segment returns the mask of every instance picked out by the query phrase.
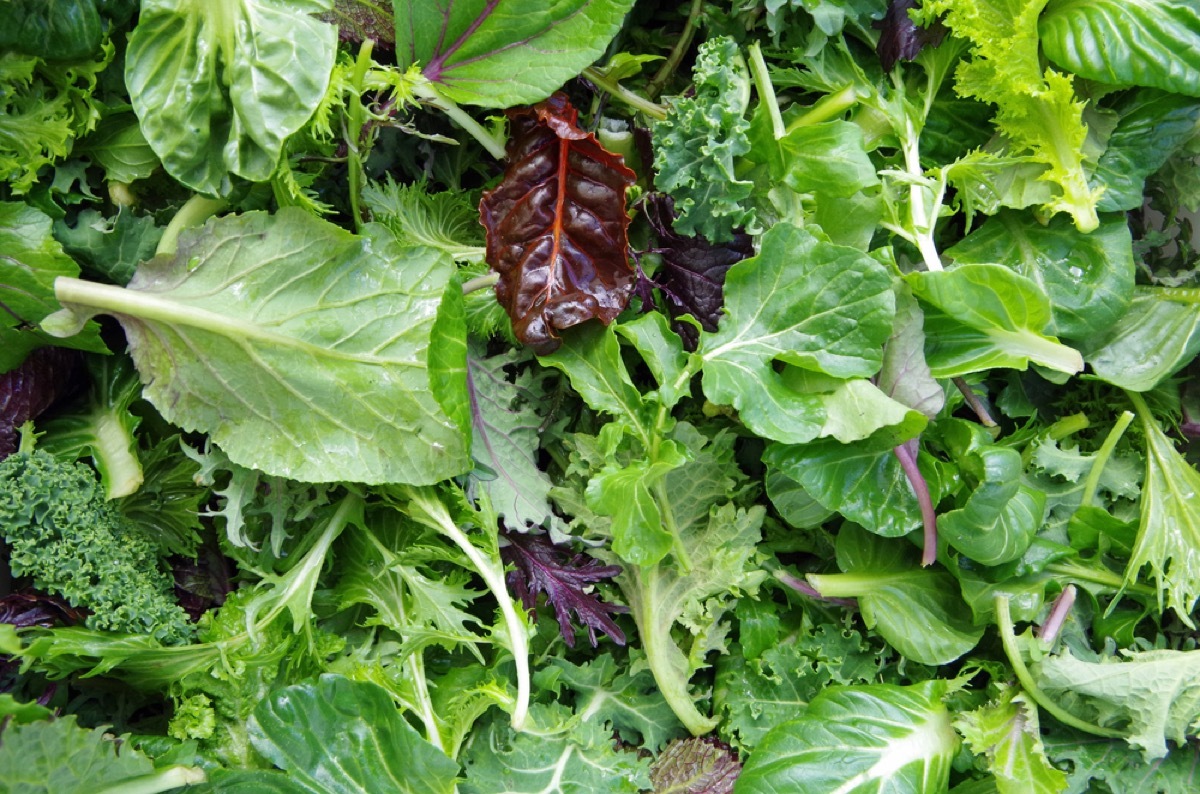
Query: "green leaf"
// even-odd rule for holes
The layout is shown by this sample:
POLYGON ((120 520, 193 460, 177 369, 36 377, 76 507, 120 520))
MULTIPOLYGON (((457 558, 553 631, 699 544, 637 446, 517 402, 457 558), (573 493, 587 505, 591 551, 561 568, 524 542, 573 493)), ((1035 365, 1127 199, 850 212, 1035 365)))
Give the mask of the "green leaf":
POLYGON ((1082 347, 1086 359, 1096 376, 1109 383, 1131 391, 1142 392, 1148 391, 1191 361, 1200 351, 1200 306, 1193 300, 1189 290, 1147 287, 1139 289, 1134 295, 1129 310, 1111 327, 1087 340, 1082 347))
POLYGON ((0 748, 0 791, 27 794, 94 794, 107 787, 148 775, 155 771, 151 760, 125 743, 121 746, 111 737, 106 737, 106 728, 86 729, 77 725, 75 714, 51 720, 26 723, 15 722, 6 726, 0 748))
POLYGON ((126 285, 133 276, 139 263, 153 257, 163 231, 161 227, 156 226, 152 217, 136 215, 130 208, 124 208, 113 217, 105 217, 93 209, 84 210, 77 215, 73 228, 60 220, 54 223, 54 236, 61 242, 66 253, 75 259, 85 271, 98 275, 103 280, 120 285, 126 285))
POLYGON ((588 406, 636 426, 641 437, 648 440, 642 417, 644 410, 642 394, 634 385, 621 358, 620 345, 611 326, 588 323, 571 328, 562 334, 563 345, 551 355, 540 357, 540 361, 567 374, 574 389, 588 406))
POLYGON ((955 578, 941 567, 920 567, 914 557, 913 547, 905 541, 882 538, 846 523, 838 534, 837 549, 839 566, 844 574, 810 574, 807 579, 824 597, 856 597, 866 626, 874 630, 905 657, 924 664, 939 665, 954 661, 973 649, 982 636, 984 628, 975 626, 969 609, 962 599, 955 578))
POLYGON ((1169 0, 1141 0, 1131 3, 1118 0, 1050 0, 1038 24, 1042 48, 1052 62, 1081 77, 1112 85, 1133 85, 1152 86, 1176 93, 1200 97, 1200 9, 1189 3, 1180 3, 1169 0))
POLYGON ((762 236, 760 253, 733 266, 726 275, 726 313, 716 333, 702 333, 703 385, 706 396, 714 402, 733 405, 747 426, 766 438, 799 444, 816 438, 827 420, 821 398, 790 390, 772 366, 778 360, 839 378, 870 377, 881 367, 882 347, 890 332, 895 307, 890 276, 881 264, 856 249, 833 245, 789 223, 778 223, 762 236))
POLYGON ((723 36, 710 39, 699 47, 693 74, 695 95, 678 98, 669 105, 667 117, 652 127, 654 150, 655 186, 674 198, 674 209, 679 215, 673 226, 681 235, 699 235, 714 243, 729 242, 736 228, 754 229, 757 225, 750 199, 754 183, 739 177, 736 160, 750 150, 749 123, 744 116, 749 100, 750 77, 745 62, 732 38, 723 36))
POLYGON ((1136 210, 1143 204, 1146 178, 1158 171, 1195 133, 1196 126, 1200 119, 1200 100, 1152 89, 1142 89, 1119 101, 1113 109, 1119 116, 1118 124, 1108 139, 1107 145, 1096 166, 1092 177, 1106 188, 1097 208, 1102 211, 1136 210))
POLYGON ((1068 211, 1079 231, 1088 232, 1098 225, 1095 206, 1100 192, 1089 188, 1083 165, 1083 146, 1088 131, 1082 120, 1084 103, 1075 99, 1072 77, 1043 67, 1039 59, 1038 18, 1046 0, 932 0, 921 5, 921 18, 930 21, 938 17, 956 36, 971 41, 972 57, 960 63, 956 71, 956 89, 959 94, 997 105, 996 128, 1018 152, 1029 152, 1028 157, 1048 168, 1040 178, 1056 185, 1059 192, 1045 205, 1051 212, 1068 211))
POLYGON ((465 751, 463 762, 467 778, 459 787, 460 794, 526 794, 531 791, 546 794, 578 794, 601 791, 616 794, 634 794, 649 788, 649 760, 619 748, 602 722, 594 720, 575 721, 565 705, 534 705, 530 713, 531 727, 517 734, 506 724, 494 718, 475 735, 465 751))
POLYGON ((1109 791, 1114 792, 1153 792, 1157 794, 1191 794, 1197 786, 1197 769, 1200 765, 1200 751, 1192 744, 1175 749, 1164 758, 1149 763, 1145 762, 1140 751, 1118 740, 1103 740, 1077 732, 1062 732, 1045 737, 1046 751, 1056 765, 1067 771, 1069 792, 1109 791))
POLYGON ((661 483, 669 472, 685 464, 687 460, 684 450, 671 441, 665 441, 652 459, 634 461, 627 465, 609 465, 595 475, 588 484, 586 493, 588 506, 599 514, 611 517, 612 548, 624 561, 641 566, 655 565, 666 556, 673 544, 673 534, 664 528, 661 510, 652 490, 661 483))
POLYGON ((509 527, 521 530, 548 522, 552 516, 549 500, 551 478, 538 466, 537 457, 544 418, 538 411, 539 404, 546 399, 539 378, 530 372, 525 358, 515 351, 484 358, 483 345, 472 341, 469 348, 468 365, 468 386, 471 398, 472 420, 471 453, 475 466, 469 475, 469 494, 479 490, 487 494, 493 506, 509 527))
POLYGON ((954 726, 974 752, 987 758, 988 768, 994 776, 999 794, 1056 794, 1066 789, 1066 775, 1051 765, 1045 753, 1039 728, 1037 708, 1020 689, 1007 686, 998 700, 983 707, 961 715, 954 721, 954 726))
POLYGON ((101 44, 104 27, 96 0, 10 0, 0 7, 0 51, 14 51, 54 61, 69 61, 85 58, 94 54, 101 44))
POLYGON ((959 741, 951 725, 951 716, 941 701, 948 689, 947 681, 928 681, 908 687, 883 684, 828 689, 812 702, 802 716, 771 731, 750 756, 734 788, 734 794, 775 794, 782 791, 815 792, 924 794, 948 789, 951 764, 957 752, 959 741))
POLYGON ((255 748, 312 794, 359 794, 364 791, 386 791, 416 794, 453 793, 459 766, 419 736, 398 711, 387 692, 374 684, 353 682, 341 676, 323 675, 317 681, 292 685, 272 692, 255 710, 248 725, 255 748))
POLYGON ((334 65, 337 29, 309 15, 330 8, 331 0, 230 0, 220 3, 143 0, 137 25, 130 34, 124 76, 143 134, 169 174, 193 190, 216 197, 230 194, 233 176, 259 182, 268 180, 275 170, 285 140, 305 124, 323 98, 334 65))
POLYGON ((1042 526, 1046 510, 1046 494, 1021 482, 1023 465, 1020 453, 1013 449, 993 444, 989 435, 980 425, 951 418, 940 427, 943 440, 948 444, 961 472, 975 482, 973 488, 959 507, 942 513, 938 519, 939 537, 978 563, 993 566, 1020 559, 1042 526))
POLYGON ((1031 361, 1057 371, 1072 374, 1083 369, 1083 360, 1079 353, 1043 333, 1052 320, 1050 301, 1033 281, 1001 265, 989 264, 966 264, 945 271, 912 273, 906 277, 916 296, 939 311, 926 313, 927 358, 933 375, 940 378, 953 377, 996 367, 1025 369, 1031 361))
POLYGON ((666 317, 659 312, 650 312, 616 325, 616 332, 629 341, 642 357, 659 385, 658 396, 662 406, 671 409, 683 398, 690 395, 691 377, 694 372, 693 360, 684 352, 681 337, 670 328, 666 317))
POLYGON ((906 283, 900 281, 896 286, 896 315, 892 333, 885 346, 883 360, 877 381, 880 389, 898 402, 920 412, 932 420, 939 414, 945 402, 945 393, 941 385, 933 378, 925 357, 924 315, 906 283))
POLYGON ((1125 215, 1103 217, 1098 228, 1085 235, 1063 218, 1052 218, 1049 223, 1040 223, 1028 216, 1004 211, 987 222, 944 253, 960 264, 1003 264, 1037 284, 1050 300, 1051 322, 1045 329, 1050 333, 1076 339, 1084 338, 1110 328, 1128 309, 1133 290, 1134 270, 1131 235, 1125 215))
POLYGON ((749 160, 767 165, 773 181, 780 182, 795 192, 816 194, 823 198, 848 198, 866 188, 878 185, 880 180, 865 148, 862 127, 847 121, 837 120, 797 127, 778 140, 773 137, 770 124, 760 104, 752 129, 752 148, 746 155, 749 160))
POLYGON ((386 182, 369 183, 363 190, 363 202, 370 210, 375 220, 391 229, 401 240, 411 244, 441 248, 459 262, 482 262, 485 253, 483 231, 479 221, 479 212, 464 193, 449 191, 432 193, 425 183, 399 184, 390 179, 386 182))
POLYGON ((1139 394, 1127 392, 1127 396, 1134 402, 1146 441, 1146 464, 1141 503, 1141 519, 1134 547, 1125 572, 1125 583, 1137 581, 1143 567, 1148 565, 1159 591, 1160 609, 1165 595, 1166 603, 1185 624, 1192 626, 1191 612, 1200 594, 1200 503, 1196 500, 1200 491, 1200 473, 1175 449, 1139 394))
POLYGON ((78 276, 79 268, 51 235, 52 220, 35 208, 16 202, 0 202, 0 249, 4 254, 0 259, 0 372, 6 372, 18 366, 32 349, 51 344, 96 352, 109 352, 99 336, 99 325, 90 322, 77 334, 65 339, 55 339, 38 330, 37 325, 60 306, 53 293, 54 280, 60 276, 78 276))
POLYGON ((423 74, 443 95, 457 102, 496 108, 539 102, 602 56, 632 5, 632 0, 565 0, 551 4, 498 3, 493 0, 459 0, 443 7, 418 0, 397 0, 394 4, 397 60, 400 68, 419 63, 423 74))
POLYGON ((1094 724, 1120 730, 1131 745, 1141 748, 1147 762, 1167 755, 1167 739, 1182 745, 1197 734, 1196 725, 1200 712, 1200 651, 1157 649, 1146 651, 1122 651, 1122 657, 1103 656, 1097 661, 1083 661, 1070 652, 1041 659, 1030 666, 1039 687, 1070 713, 1094 724))
POLYGON ((826 418, 818 436, 822 438, 831 437, 846 445, 870 438, 895 446, 918 435, 927 425, 927 417, 888 396, 872 382, 864 378, 838 379, 789 365, 781 372, 784 383, 798 394, 816 395, 820 400, 826 418))
POLYGON ((107 182, 130 183, 149 177, 159 167, 159 159, 143 135, 136 118, 131 114, 120 114, 105 119, 93 134, 89 135, 77 149, 78 153, 89 155, 105 172, 107 182))
MULTIPOLYGON (((438 345, 435 323, 454 266, 446 255, 429 248, 402 248, 384 227, 369 226, 361 238, 291 207, 274 216, 258 213, 220 219, 181 236, 177 254, 145 262, 127 289, 76 281, 57 283, 78 318, 105 311, 122 321, 148 398, 168 420, 187 429, 206 431, 234 462, 269 473, 309 482, 341 481, 431 483, 462 473, 468 465, 465 429, 455 422, 457 410, 439 403, 437 396, 459 394, 465 405, 465 369, 435 368, 447 347, 438 345)), ((465 352, 462 331, 450 335, 465 352)))

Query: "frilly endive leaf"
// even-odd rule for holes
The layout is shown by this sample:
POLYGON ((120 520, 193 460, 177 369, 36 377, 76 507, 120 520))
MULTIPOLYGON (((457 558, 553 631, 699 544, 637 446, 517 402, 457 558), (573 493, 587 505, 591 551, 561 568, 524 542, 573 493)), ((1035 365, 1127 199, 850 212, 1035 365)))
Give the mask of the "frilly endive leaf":
POLYGON ((636 174, 625 166, 622 157, 606 150, 593 135, 577 127, 577 112, 563 93, 533 107, 509 112, 512 134, 508 147, 509 163, 502 183, 482 197, 480 215, 487 232, 487 261, 500 275, 496 296, 512 318, 515 335, 541 355, 552 352, 561 344, 557 332, 595 317, 608 324, 627 306, 635 277, 626 255, 628 217, 625 212, 625 189, 636 181, 636 174))
POLYGON ((465 369, 465 343, 449 343, 455 312, 444 317, 443 292, 454 270, 450 257, 431 248, 403 248, 385 228, 371 224, 361 238, 292 208, 271 216, 261 212, 220 219, 181 236, 177 254, 144 263, 127 289, 60 278, 57 292, 76 317, 59 315, 60 327, 70 331, 71 320, 112 313, 125 327, 134 361, 146 385, 144 396, 170 421, 186 429, 207 432, 234 462, 273 474, 311 482, 344 481, 430 484, 468 469, 465 369))

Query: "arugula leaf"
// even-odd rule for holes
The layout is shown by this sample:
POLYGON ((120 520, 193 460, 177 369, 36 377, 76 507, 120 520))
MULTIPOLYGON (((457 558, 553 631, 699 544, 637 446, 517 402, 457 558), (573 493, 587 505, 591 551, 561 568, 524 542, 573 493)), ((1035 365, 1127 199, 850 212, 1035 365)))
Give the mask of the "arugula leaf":
POLYGON ((144 396, 168 419, 186 428, 206 430, 236 463, 299 480, 432 483, 467 469, 466 429, 438 386, 440 378, 465 406, 465 361, 445 367, 434 355, 448 348, 435 346, 443 292, 453 272, 449 258, 429 248, 402 248, 384 227, 368 227, 366 237, 357 237, 292 207, 272 217, 258 212, 217 220, 181 238, 177 255, 145 262, 127 289, 71 280, 56 282, 73 315, 59 318, 68 332, 82 319, 103 311, 116 315, 126 329, 134 361, 147 385, 144 396), (414 433, 423 443, 410 443, 414 433))
POLYGON ((499 108, 539 102, 602 55, 633 4, 633 0, 569 0, 548 6, 535 2, 511 2, 500 4, 492 0, 450 0, 443 5, 414 0, 396 0, 394 7, 397 62, 402 69, 415 63, 439 93, 456 102, 499 108))
POLYGON ((856 249, 833 245, 789 223, 781 221, 763 235, 759 254, 732 267, 726 277, 726 317, 716 333, 702 333, 703 389, 710 401, 735 406, 744 424, 764 438, 799 444, 817 438, 827 418, 819 397, 790 390, 772 367, 777 360, 840 378, 869 377, 881 367, 883 345, 891 331, 895 305, 890 276, 881 264, 856 249))
POLYGON ((145 0, 128 44, 124 78, 144 136, 170 174, 189 188, 208 195, 225 196, 233 189, 232 176, 265 182, 274 172, 286 138, 304 126, 325 94, 335 57, 337 30, 309 15, 330 8, 330 0, 234 0, 216 4, 145 0))
POLYGON ((1050 61, 1081 77, 1112 85, 1134 85, 1151 86, 1186 95, 1200 96, 1200 12, 1195 7, 1162 0, 1142 0, 1133 4, 1104 0, 1083 4, 1061 0, 1051 0, 1038 23, 1042 46, 1050 61), (1120 30, 1121 36, 1111 37, 1103 32, 1120 30))
POLYGON ((735 788, 736 794, 766 794, 783 790, 800 791, 836 791, 854 794, 885 790, 905 794, 947 790, 951 766, 960 742, 951 725, 951 714, 941 702, 953 684, 936 679, 908 687, 881 684, 827 689, 813 701, 798 719, 782 724, 769 733, 752 753, 735 788))

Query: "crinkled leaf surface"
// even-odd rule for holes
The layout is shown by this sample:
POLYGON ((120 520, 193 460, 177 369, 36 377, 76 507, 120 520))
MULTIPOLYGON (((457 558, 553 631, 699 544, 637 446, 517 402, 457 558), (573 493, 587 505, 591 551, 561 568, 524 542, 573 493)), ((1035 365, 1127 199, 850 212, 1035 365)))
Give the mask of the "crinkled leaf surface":
POLYGON ((249 724, 251 741, 261 754, 287 772, 292 780, 314 794, 360 794, 367 791, 385 791, 403 794, 451 794, 459 766, 419 735, 405 720, 385 689, 369 682, 356 682, 337 675, 322 675, 318 680, 285 687, 272 692, 255 709, 249 724))
POLYGON ((735 754, 727 747, 712 739, 691 737, 673 742, 655 759, 651 769, 651 780, 654 785, 654 791, 663 794, 730 794, 742 767, 735 754))
POLYGON ((188 0, 144 0, 137 25, 130 35, 125 70, 126 83, 145 138, 173 177, 194 190, 211 195, 227 195, 232 188, 232 176, 265 182, 275 169, 285 140, 308 120, 325 94, 334 62, 338 29, 309 15, 330 9, 330 0, 188 0))
POLYGON ((136 750, 127 742, 119 743, 106 735, 106 728, 85 729, 77 725, 75 714, 54 719, 6 726, 0 748, 0 791, 25 794, 90 794, 152 773, 155 769, 150 759, 136 750))
POLYGON ((763 235, 759 254, 732 267, 726 277, 726 315, 716 333, 702 335, 703 389, 711 401, 736 407, 744 424, 765 438, 799 444, 818 437, 827 419, 819 396, 791 390, 773 367, 776 359, 839 378, 869 377, 879 369, 895 311, 890 275, 881 264, 856 249, 824 242, 806 230, 781 221, 763 235))
POLYGON ((951 765, 960 743, 952 727, 950 713, 941 702, 948 683, 934 680, 908 687, 883 684, 828 689, 813 701, 798 720, 784 723, 769 733, 752 753, 734 789, 735 794, 775 794, 782 791, 813 792, 920 794, 947 790, 951 765))
POLYGON ((623 22, 633 0, 559 0, 554 3, 486 0, 395 0, 396 56, 401 68, 416 62, 440 93, 457 102, 496 108, 539 102, 600 57, 623 22))
POLYGON ((1200 96, 1200 10, 1194 3, 1169 0, 1086 0, 1055 0, 1048 4, 1038 23, 1042 47, 1051 61, 1076 75, 1106 84, 1151 86, 1181 94, 1200 96))
POLYGON ((1003 264, 1036 283, 1050 299, 1051 322, 1045 331, 1077 340, 1110 328, 1127 311, 1133 290, 1134 266, 1129 227, 1124 215, 1103 217, 1095 230, 1087 234, 1080 233, 1065 217, 1052 218, 1049 223, 1040 223, 1028 215, 1003 211, 944 253, 960 264, 1003 264))
POLYGON ((558 94, 532 108, 508 111, 512 132, 508 148, 508 166, 501 184, 485 193, 479 209, 487 234, 487 262, 501 275, 495 293, 512 318, 516 336, 542 355, 553 351, 559 345, 558 331, 595 317, 608 324, 626 307, 635 277, 626 255, 628 218, 625 212, 625 189, 637 179, 620 156, 603 149, 593 134, 582 131, 576 124, 578 113, 563 94, 558 94))
POLYGON ((19 202, 0 202, 0 372, 5 372, 19 365, 30 351, 47 344, 69 347, 96 352, 107 352, 96 323, 89 323, 78 333, 65 339, 53 339, 37 329, 37 324, 59 307, 52 287, 58 276, 78 276, 79 268, 51 235, 52 219, 37 209, 19 202))
POLYGON ((442 296, 454 268, 448 256, 431 248, 402 248, 385 228, 371 225, 361 238, 292 208, 271 216, 259 212, 220 219, 181 237, 177 254, 145 262, 127 289, 71 280, 67 299, 82 316, 111 312, 124 324, 136 366, 146 384, 145 395, 167 419, 187 429, 206 431, 234 462, 273 474, 311 482, 339 481, 430 483, 462 473, 468 466, 466 434, 465 332, 445 327, 442 296))
POLYGON ((1066 774, 1051 765, 1043 747, 1036 705, 1018 688, 1008 687, 995 702, 960 716, 955 721, 955 727, 975 753, 986 757, 1000 794, 1057 794, 1066 788, 1066 774))

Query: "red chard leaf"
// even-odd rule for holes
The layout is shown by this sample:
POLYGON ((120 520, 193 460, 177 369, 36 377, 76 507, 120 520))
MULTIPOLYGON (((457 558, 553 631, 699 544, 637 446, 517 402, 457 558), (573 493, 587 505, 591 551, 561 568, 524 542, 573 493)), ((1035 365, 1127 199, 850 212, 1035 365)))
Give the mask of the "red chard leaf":
POLYGON ((574 647, 575 633, 571 613, 586 627, 593 647, 597 645, 596 630, 602 631, 620 645, 625 645, 625 635, 610 615, 628 612, 628 607, 604 603, 593 593, 585 592, 585 588, 597 582, 614 577, 621 572, 620 566, 604 565, 601 561, 583 554, 572 555, 554 544, 545 533, 513 533, 503 533, 509 544, 501 549, 502 560, 515 567, 507 574, 507 583, 528 611, 537 607, 537 595, 543 592, 554 609, 563 638, 569 647, 574 647))
POLYGON ((511 318, 516 336, 540 355, 553 352, 561 343, 557 332, 596 317, 607 325, 619 315, 630 299, 635 275, 626 255, 628 245, 625 189, 636 181, 636 174, 624 165, 623 158, 604 149, 594 136, 577 127, 577 111, 560 92, 535 106, 508 111, 511 127, 506 174, 499 186, 485 193, 480 205, 481 219, 486 229, 486 255, 489 265, 501 275, 495 290, 499 301, 511 318))

